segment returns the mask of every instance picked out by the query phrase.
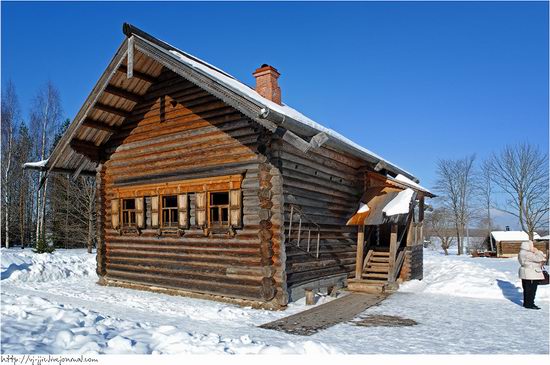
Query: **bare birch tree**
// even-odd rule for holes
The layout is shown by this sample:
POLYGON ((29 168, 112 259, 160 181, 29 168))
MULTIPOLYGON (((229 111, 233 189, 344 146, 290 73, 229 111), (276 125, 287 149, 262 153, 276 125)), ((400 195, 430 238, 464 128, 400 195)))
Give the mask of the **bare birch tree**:
POLYGON ((442 208, 434 208, 426 217, 428 231, 440 239, 441 247, 444 251, 445 255, 448 255, 448 250, 452 244, 453 238, 451 232, 453 228, 454 222, 453 224, 452 214, 446 208, 440 207, 442 208))
POLYGON ((19 235, 19 242, 23 249, 27 243, 31 242, 32 234, 33 196, 31 172, 23 169, 22 165, 32 159, 33 147, 33 141, 27 126, 22 122, 18 129, 15 157, 15 162, 14 166, 16 174, 17 188, 14 198, 17 203, 17 209, 14 211, 17 212, 17 223, 16 227, 19 235))
POLYGON ((16 130, 20 115, 18 99, 13 82, 10 80, 7 84, 5 91, 2 96, 1 117, 1 142, 2 190, 2 215, 4 234, 4 241, 5 247, 9 247, 10 243, 10 227, 12 218, 10 214, 13 203, 12 199, 13 186, 14 188, 12 175, 14 166, 14 157, 16 145, 16 130))
POLYGON ((52 234, 52 239, 56 245, 67 248, 82 247, 86 247, 91 254, 97 231, 95 228, 96 217, 95 202, 96 191, 95 184, 95 178, 91 177, 80 176, 74 181, 67 175, 56 174, 50 178, 51 194, 49 198, 49 202, 51 207, 51 216, 48 220, 50 224, 50 231, 52 234))
POLYGON ((460 256, 463 252, 463 238, 465 228, 471 216, 471 198, 473 187, 472 181, 473 179, 475 154, 462 159, 452 160, 439 160, 437 164, 437 172, 438 178, 436 182, 436 190, 441 194, 441 198, 445 207, 450 213, 453 220, 456 232, 457 242, 457 252, 460 256))
POLYGON ((500 153, 492 155, 489 161, 494 183, 502 190, 506 197, 506 205, 500 209, 517 217, 523 230, 529 234, 529 238, 533 239, 535 230, 541 228, 547 230, 549 206, 548 155, 539 150, 536 146, 526 143, 514 145, 509 145, 503 148, 500 153))
MULTIPOLYGON (((60 122, 62 113, 61 103, 59 93, 56 87, 49 80, 38 93, 34 100, 31 112, 31 125, 32 129, 36 134, 37 155, 40 160, 44 160, 50 148, 54 134, 60 122)), ((37 189, 36 220, 36 236, 37 238, 45 234, 45 224, 44 224, 46 209, 47 185, 47 180, 41 189, 37 189)), ((38 176, 39 184, 45 175, 42 171, 38 176)))
MULTIPOLYGON (((474 185, 475 194, 478 198, 483 212, 482 219, 486 224, 487 232, 487 236, 490 236, 492 230, 493 222, 490 210, 494 208, 494 186, 492 170, 489 160, 484 160, 476 174, 474 185)), ((490 247, 491 251, 494 251, 493 241, 489 239, 490 247)))

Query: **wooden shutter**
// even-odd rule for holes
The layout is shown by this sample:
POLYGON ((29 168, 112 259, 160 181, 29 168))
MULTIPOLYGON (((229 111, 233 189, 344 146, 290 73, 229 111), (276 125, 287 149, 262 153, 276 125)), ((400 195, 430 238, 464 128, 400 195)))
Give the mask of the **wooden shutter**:
POLYGON ((203 227, 206 223, 206 196, 207 196, 206 192, 198 192, 195 194, 196 200, 195 210, 196 216, 196 221, 197 225, 203 227))
POLYGON ((144 199, 145 198, 141 197, 135 199, 136 215, 136 223, 137 227, 142 228, 144 228, 145 224, 144 207, 144 199))
POLYGON ((111 215, 112 229, 119 229, 120 225, 120 214, 119 212, 120 200, 116 198, 111 200, 111 215))
POLYGON ((181 228, 188 228, 188 198, 187 194, 179 194, 178 197, 178 226, 181 228))
POLYGON ((159 224, 159 197, 157 196, 152 196, 151 199, 151 224, 153 228, 158 228, 159 224))
POLYGON ((236 190, 230 190, 230 194, 229 199, 230 197, 230 224, 234 227, 242 227, 242 205, 241 190, 240 189, 236 190))

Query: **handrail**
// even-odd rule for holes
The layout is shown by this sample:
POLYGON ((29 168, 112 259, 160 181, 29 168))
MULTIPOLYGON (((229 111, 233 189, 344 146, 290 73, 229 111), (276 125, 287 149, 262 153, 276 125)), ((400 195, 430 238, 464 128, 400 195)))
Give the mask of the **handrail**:
POLYGON ((365 270, 371 257, 373 253, 373 250, 369 250, 367 253, 367 254, 364 260, 363 267, 363 271, 365 270))
POLYGON ((289 204, 290 208, 290 218, 289 223, 288 234, 286 238, 287 243, 292 244, 297 248, 302 251, 316 258, 320 257, 319 256, 320 242, 320 226, 316 223, 311 220, 302 210, 298 205, 293 204, 289 204), (295 245, 292 241, 292 231, 293 219, 296 211, 298 215, 298 230, 297 239, 295 245), (303 224, 302 219, 305 221, 305 225, 307 225, 307 248, 304 250, 300 245, 302 232, 302 228, 303 224), (313 226, 313 231, 317 232, 316 249, 316 254, 314 255, 310 252, 311 248, 311 233, 312 229, 311 226, 313 226))
POLYGON ((363 263, 363 271, 366 267, 368 262, 368 260, 370 257, 369 252, 372 256, 372 250, 369 250, 370 244, 370 239, 374 230, 374 229, 369 227, 368 232, 369 230, 368 237, 364 240, 363 245, 364 243, 364 252, 366 252, 365 257, 363 263))

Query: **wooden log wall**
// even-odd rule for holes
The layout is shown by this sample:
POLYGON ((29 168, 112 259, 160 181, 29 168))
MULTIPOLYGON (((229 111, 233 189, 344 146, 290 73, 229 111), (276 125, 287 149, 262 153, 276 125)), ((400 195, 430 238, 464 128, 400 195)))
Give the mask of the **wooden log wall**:
POLYGON ((108 280, 179 289, 194 292, 248 299, 276 306, 286 305, 283 271, 275 266, 283 262, 279 229, 281 217, 270 213, 281 207, 271 202, 278 197, 271 192, 276 172, 264 156, 258 152, 258 146, 265 147, 259 137, 263 132, 258 125, 224 103, 166 69, 134 109, 131 116, 111 138, 105 151, 110 154, 100 178, 101 213, 104 219, 104 248, 98 256, 98 273, 108 280), (115 197, 114 189, 120 186, 243 173, 244 178, 242 182, 243 204, 243 229, 239 229, 234 236, 223 234, 205 237, 202 230, 197 227, 186 230, 183 236, 158 236, 158 229, 144 229, 140 233, 121 233, 111 228, 110 201, 115 197))
POLYGON ((273 148, 279 170, 282 175, 284 226, 282 240, 286 240, 286 271, 288 291, 321 281, 334 277, 351 274, 355 267, 356 241, 356 227, 346 227, 347 221, 357 209, 363 188, 363 174, 359 172, 363 162, 326 148, 322 148, 311 151, 306 155, 287 143, 279 140, 273 148), (293 242, 298 240, 294 232, 289 243, 288 237, 290 218, 290 203, 297 205, 309 219, 320 226, 321 238, 319 257, 315 257, 316 234, 310 253, 304 252, 305 233, 301 237, 301 250, 293 242))
MULTIPOLYGON (((499 241, 498 244, 498 251, 501 256, 513 256, 518 255, 520 250, 521 242, 505 241, 499 241)), ((547 246, 545 242, 534 242, 534 246, 539 250, 546 254, 547 251, 547 246)))
POLYGON ((405 256, 402 268, 400 274, 400 278, 404 281, 417 279, 420 280, 423 278, 423 247, 420 243, 420 245, 407 246, 405 249, 405 256))

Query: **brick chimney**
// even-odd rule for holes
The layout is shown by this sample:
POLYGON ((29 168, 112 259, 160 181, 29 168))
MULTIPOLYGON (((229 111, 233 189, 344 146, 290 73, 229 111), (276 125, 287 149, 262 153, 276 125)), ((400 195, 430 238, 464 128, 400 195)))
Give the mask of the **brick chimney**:
POLYGON ((277 80, 281 74, 275 68, 264 63, 260 68, 256 69, 253 75, 256 79, 256 85, 255 89, 261 96, 274 102, 281 105, 281 91, 277 80))

